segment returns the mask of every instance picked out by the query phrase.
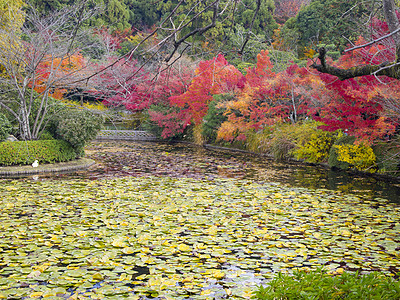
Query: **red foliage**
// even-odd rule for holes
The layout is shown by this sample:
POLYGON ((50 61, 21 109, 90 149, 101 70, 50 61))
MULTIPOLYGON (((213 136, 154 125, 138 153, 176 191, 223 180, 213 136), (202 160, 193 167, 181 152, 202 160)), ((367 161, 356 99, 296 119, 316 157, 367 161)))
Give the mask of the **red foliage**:
POLYGON ((192 72, 190 68, 181 66, 177 68, 172 67, 166 70, 161 70, 157 73, 152 73, 141 68, 142 66, 135 61, 129 60, 125 60, 117 63, 113 67, 100 75, 100 79, 96 84, 98 87, 96 93, 99 98, 104 98, 103 103, 108 106, 124 106, 131 111, 142 111, 147 109, 152 105, 158 103, 167 103, 170 96, 177 95, 184 93, 192 77, 192 72))
POLYGON ((216 94, 229 93, 234 93, 239 89, 244 86, 244 79, 242 74, 233 66, 227 62, 223 55, 219 55, 211 60, 200 62, 196 72, 196 76, 186 92, 180 95, 171 97, 170 99, 171 105, 179 107, 185 112, 189 113, 194 123, 197 124, 201 123, 203 118, 206 114, 208 109, 208 104, 213 100, 212 96, 216 94))
POLYGON ((321 77, 324 82, 329 93, 329 101, 322 107, 314 118, 326 124, 320 128, 329 131, 334 131, 340 129, 351 135, 355 136, 358 141, 362 141, 369 144, 376 140, 394 132, 395 127, 383 114, 383 107, 380 102, 381 98, 377 91, 377 87, 380 83, 372 76, 367 76, 356 79, 349 79, 344 81, 340 81, 330 75, 320 74, 321 77))
POLYGON ((292 65, 284 71, 279 73, 275 73, 271 71, 273 66, 268 56, 268 51, 262 51, 258 56, 257 67, 248 70, 246 77, 246 86, 237 95, 237 99, 226 103, 224 106, 227 110, 226 114, 228 119, 221 127, 218 133, 218 138, 229 141, 246 139, 244 133, 250 130, 257 131, 265 127, 279 122, 296 121, 302 115, 306 115, 310 109, 309 105, 314 103, 316 97, 314 95, 316 91, 320 91, 322 86, 321 80, 316 76, 308 72, 306 68, 300 68, 296 65, 292 65))
POLYGON ((190 125, 191 116, 189 112, 184 110, 174 111, 170 111, 166 113, 154 111, 155 110, 149 110, 149 114, 152 121, 156 123, 162 130, 161 136, 164 138, 167 138, 175 136, 177 134, 183 133, 186 128, 190 125))
MULTIPOLYGON (((380 57, 380 62, 387 61, 393 61, 395 58, 395 43, 392 37, 389 37, 378 42, 373 46, 380 50, 380 52, 372 51, 380 57)), ((388 26, 386 22, 378 18, 374 17, 370 25, 371 39, 374 40, 386 35, 390 33, 388 26)), ((397 17, 400 20, 400 11, 396 11, 397 17)), ((368 52, 369 50, 367 47, 366 49, 368 52)))

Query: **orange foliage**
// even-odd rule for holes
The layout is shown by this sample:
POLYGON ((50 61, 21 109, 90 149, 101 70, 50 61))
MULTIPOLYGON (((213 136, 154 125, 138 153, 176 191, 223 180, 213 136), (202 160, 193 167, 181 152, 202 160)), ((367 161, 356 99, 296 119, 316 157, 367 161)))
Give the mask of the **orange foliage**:
POLYGON ((324 89, 322 82, 319 77, 308 72, 306 68, 300 68, 296 65, 292 65, 284 71, 279 73, 275 73, 271 71, 273 66, 268 56, 268 51, 262 51, 258 56, 257 66, 253 69, 249 69, 246 76, 246 85, 237 95, 236 99, 230 101, 223 104, 228 120, 223 123, 217 134, 217 138, 229 141, 235 140, 244 140, 246 131, 253 130, 257 131, 265 127, 277 123, 290 121, 295 122, 299 116, 303 116, 308 114, 308 104, 314 105, 317 100, 316 92, 324 89))
POLYGON ((84 59, 81 54, 77 54, 62 58, 48 56, 39 64, 37 74, 34 82, 31 82, 31 87, 37 92, 41 94, 48 90, 49 96, 50 96, 56 99, 61 99, 67 91, 68 81, 71 75, 76 75, 83 69, 84 65, 84 59))

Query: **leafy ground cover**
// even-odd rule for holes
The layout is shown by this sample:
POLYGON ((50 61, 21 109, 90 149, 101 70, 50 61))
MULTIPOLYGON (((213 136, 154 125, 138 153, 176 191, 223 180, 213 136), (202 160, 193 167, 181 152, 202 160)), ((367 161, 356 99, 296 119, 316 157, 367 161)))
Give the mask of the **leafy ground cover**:
POLYGON ((102 180, 47 180, 41 181, 1 180, 0 185, 0 298, 19 299, 43 298, 56 299, 146 299, 152 297, 159 299, 222 299, 230 297, 234 299, 249 298, 259 285, 272 278, 278 271, 291 272, 293 268, 308 269, 324 267, 334 274, 344 271, 381 272, 394 275, 400 270, 399 250, 400 208, 383 199, 366 201, 354 195, 344 195, 339 192, 292 187, 241 179, 216 178, 208 179, 160 177, 131 177, 102 180))
POLYGON ((400 299, 400 283, 392 278, 384 275, 378 272, 374 272, 366 274, 362 274, 346 272, 339 275, 332 276, 321 269, 311 272, 301 271, 296 271, 291 275, 279 273, 266 287, 260 287, 256 294, 257 299, 264 300, 285 299, 289 300, 294 299, 329 299, 333 300, 338 299, 400 299))

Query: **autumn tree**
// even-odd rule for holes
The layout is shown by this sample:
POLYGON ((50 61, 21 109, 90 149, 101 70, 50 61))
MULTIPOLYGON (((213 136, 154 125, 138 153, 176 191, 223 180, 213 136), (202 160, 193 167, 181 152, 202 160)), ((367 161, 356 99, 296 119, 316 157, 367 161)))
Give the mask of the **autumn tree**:
POLYGON ((49 99, 57 88, 67 88, 82 79, 82 61, 76 67, 72 67, 74 58, 79 55, 80 45, 84 45, 87 36, 86 32, 81 30, 81 25, 96 12, 86 10, 87 1, 83 1, 66 10, 58 11, 47 17, 41 17, 32 7, 28 7, 24 25, 18 30, 20 22, 17 18, 10 18, 10 26, 0 28, 0 51, 1 63, 7 75, 1 78, 2 92, 12 90, 17 97, 0 97, 0 108, 12 116, 19 125, 20 138, 24 140, 38 139, 46 124, 51 103, 49 99), (34 92, 35 88, 39 93, 34 92))
POLYGON ((227 121, 224 122, 218 132, 218 138, 230 141, 236 139, 242 140, 246 139, 245 134, 251 131, 258 131, 268 126, 278 123, 290 122, 295 123, 307 117, 310 113, 310 109, 318 105, 321 96, 324 92, 325 88, 321 80, 316 75, 311 73, 305 68, 301 68, 294 64, 279 72, 273 72, 274 67, 270 59, 268 51, 261 51, 257 58, 258 58, 256 66, 247 70, 245 77, 245 82, 243 88, 239 91, 234 99, 223 104, 223 106, 226 110, 227 121))

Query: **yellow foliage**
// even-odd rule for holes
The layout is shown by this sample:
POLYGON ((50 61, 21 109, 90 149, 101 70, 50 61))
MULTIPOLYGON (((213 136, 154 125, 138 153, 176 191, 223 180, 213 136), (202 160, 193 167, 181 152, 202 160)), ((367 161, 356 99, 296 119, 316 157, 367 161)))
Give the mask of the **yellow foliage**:
POLYGON ((335 145, 337 153, 337 160, 348 163, 354 167, 359 170, 364 171, 368 170, 369 172, 374 171, 372 168, 376 163, 376 157, 371 147, 361 144, 346 144, 342 145, 335 145))
POLYGON ((21 28, 24 22, 25 18, 23 11, 21 9, 25 3, 21 0, 0 0, 0 28, 4 29, 5 28, 9 28, 15 31, 21 28))
POLYGON ((312 59, 317 52, 313 49, 311 48, 309 49, 305 48, 305 52, 304 53, 305 57, 311 58, 312 59))
POLYGON ((25 15, 22 9, 24 4, 22 0, 15 0, 11 1, 7 0, 0 0, 0 76, 6 76, 6 65, 12 63, 16 63, 14 59, 9 58, 14 56, 13 53, 19 52, 22 48, 18 34, 23 24, 25 19, 25 15))
POLYGON ((297 159, 304 159, 313 163, 325 161, 329 158, 329 151, 335 139, 335 133, 326 132, 316 128, 321 124, 313 121, 304 121, 306 122, 293 124, 289 123, 278 123, 272 126, 267 127, 257 132, 247 132, 246 147, 249 150, 254 152, 270 154, 279 159, 294 157, 297 159))
POLYGON ((297 159, 305 159, 309 162, 314 163, 327 161, 329 156, 329 152, 331 147, 334 142, 334 135, 330 132, 319 130, 315 128, 313 133, 312 131, 306 141, 300 144, 293 152, 293 153, 297 159))

